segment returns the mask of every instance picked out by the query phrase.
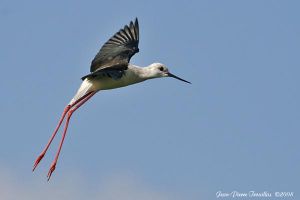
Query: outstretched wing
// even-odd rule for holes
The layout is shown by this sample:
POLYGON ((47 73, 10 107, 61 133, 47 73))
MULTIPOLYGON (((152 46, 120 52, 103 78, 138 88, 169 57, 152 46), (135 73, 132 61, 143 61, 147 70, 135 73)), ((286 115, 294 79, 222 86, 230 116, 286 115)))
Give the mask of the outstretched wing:
POLYGON ((105 43, 92 61, 90 71, 93 72, 107 68, 119 70, 126 70, 131 57, 140 50, 138 49, 139 37, 139 27, 137 17, 134 23, 131 21, 129 25, 125 25, 123 29, 121 29, 116 33, 105 43))

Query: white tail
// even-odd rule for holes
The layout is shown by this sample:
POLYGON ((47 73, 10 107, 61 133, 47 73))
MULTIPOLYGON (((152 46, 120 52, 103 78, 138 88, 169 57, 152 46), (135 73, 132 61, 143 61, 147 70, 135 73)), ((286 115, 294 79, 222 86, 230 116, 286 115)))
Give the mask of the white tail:
POLYGON ((92 86, 93 86, 92 82, 91 82, 87 79, 85 79, 82 83, 77 92, 68 105, 71 105, 76 101, 88 93, 92 91, 92 86))

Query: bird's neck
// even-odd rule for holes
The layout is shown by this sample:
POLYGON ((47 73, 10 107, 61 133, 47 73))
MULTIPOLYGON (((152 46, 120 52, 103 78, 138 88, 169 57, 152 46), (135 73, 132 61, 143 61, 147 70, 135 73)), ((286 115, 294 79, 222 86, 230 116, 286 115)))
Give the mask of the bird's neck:
POLYGON ((144 81, 150 79, 155 78, 155 75, 154 74, 151 66, 144 67, 132 66, 132 70, 138 77, 141 81, 144 81))

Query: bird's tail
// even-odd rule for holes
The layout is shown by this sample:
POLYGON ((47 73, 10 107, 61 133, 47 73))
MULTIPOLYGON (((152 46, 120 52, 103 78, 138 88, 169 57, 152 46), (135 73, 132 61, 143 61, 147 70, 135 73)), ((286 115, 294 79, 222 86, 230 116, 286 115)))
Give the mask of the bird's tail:
POLYGON ((70 102, 69 103, 68 105, 71 105, 76 101, 88 93, 92 91, 92 86, 93 86, 91 82, 87 79, 85 79, 82 83, 77 92, 70 102))

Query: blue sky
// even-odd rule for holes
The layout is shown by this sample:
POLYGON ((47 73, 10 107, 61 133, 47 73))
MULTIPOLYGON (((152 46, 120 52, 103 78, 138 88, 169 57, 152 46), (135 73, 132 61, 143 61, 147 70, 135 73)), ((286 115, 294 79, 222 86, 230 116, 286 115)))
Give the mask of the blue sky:
POLYGON ((300 50, 299 1, 193 1, 182 3, 170 1, 53 1, 49 2, 35 1, 15 1, 1 0, 0 5, 0 65, 2 70, 0 116, 1 125, 0 158, 0 194, 6 199, 62 199, 148 199, 215 199, 217 191, 230 192, 236 190, 240 192, 257 191, 291 191, 299 195, 300 165, 300 134, 299 54, 300 50), (46 183, 46 175, 58 146, 60 133, 35 173, 30 172, 32 165, 53 131, 64 107, 75 93, 81 82, 80 78, 88 73, 91 61, 103 43, 117 31, 136 17, 140 20, 140 52, 133 57, 131 62, 137 65, 146 66, 154 62, 166 63, 171 72, 194 83, 189 85, 174 79, 158 79, 119 89, 100 92, 74 114, 68 132, 57 167, 50 182, 46 183))

